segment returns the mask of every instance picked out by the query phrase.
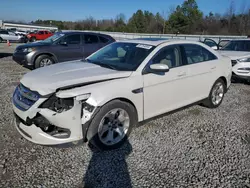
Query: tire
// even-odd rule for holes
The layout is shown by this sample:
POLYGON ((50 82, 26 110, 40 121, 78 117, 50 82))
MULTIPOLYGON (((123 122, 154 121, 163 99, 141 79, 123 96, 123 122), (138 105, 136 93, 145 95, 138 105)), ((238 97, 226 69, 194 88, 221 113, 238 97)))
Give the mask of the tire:
POLYGON ((55 63, 55 60, 53 59, 53 57, 47 55, 41 55, 37 57, 37 59, 35 60, 35 64, 34 67, 36 70, 37 68, 44 67, 44 66, 48 66, 54 64, 55 63), (45 62, 48 62, 46 65, 45 62), (50 61, 50 63, 48 61, 50 61), (45 60, 48 60, 48 61, 45 60))
POLYGON ((225 83, 222 79, 218 79, 214 84, 210 92, 209 96, 203 103, 204 106, 208 108, 216 108, 220 106, 224 98, 224 96, 226 92, 226 87, 225 83), (217 96, 217 98, 213 98, 216 96, 217 96))
POLYGON ((87 139, 89 143, 89 146, 93 147, 98 150, 100 151, 116 149, 120 147, 124 144, 128 137, 132 129, 137 123, 138 121, 136 109, 135 110, 134 106, 129 103, 118 100, 114 100, 110 102, 109 102, 102 107, 101 108, 94 117, 91 123, 90 124, 87 134, 87 139), (103 141, 108 137, 108 133, 112 134, 113 142, 113 143, 109 141, 103 141), (110 121, 111 117, 116 117, 113 121, 117 121, 116 125, 110 125, 106 122, 108 122, 112 124, 110 121), (123 127, 121 121, 119 121, 119 117, 123 117, 127 117, 126 116, 130 119, 124 118, 124 122, 123 127), (119 130, 123 129, 122 133, 123 133, 121 137, 116 131, 119 129, 119 130), (104 131, 106 129, 102 129, 102 126, 107 129, 108 127, 108 130, 104 131), (116 111, 119 111, 119 113, 112 113, 116 111), (103 124, 106 124, 106 126, 103 126, 103 124), (124 111, 127 113, 122 113, 124 111), (121 114, 119 115, 117 116, 117 114, 121 114), (125 127, 126 130, 124 130, 125 127), (112 115, 115 114, 114 116, 112 115), (116 141, 114 140, 117 139, 116 141))
POLYGON ((1 42, 2 44, 3 40, 0 36, 0 44, 1 42))

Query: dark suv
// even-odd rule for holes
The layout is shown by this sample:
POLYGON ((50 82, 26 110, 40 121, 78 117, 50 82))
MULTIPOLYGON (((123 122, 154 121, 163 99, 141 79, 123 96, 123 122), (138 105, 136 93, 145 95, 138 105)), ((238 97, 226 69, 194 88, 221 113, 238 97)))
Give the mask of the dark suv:
POLYGON ((98 33, 75 31, 71 31, 65 32, 57 32, 52 36, 44 40, 23 45, 18 46, 15 51, 13 55, 13 60, 22 65, 31 69, 37 68, 50 65, 55 63, 74 60, 83 59, 90 55, 99 49, 115 41, 115 39, 108 35, 98 33))

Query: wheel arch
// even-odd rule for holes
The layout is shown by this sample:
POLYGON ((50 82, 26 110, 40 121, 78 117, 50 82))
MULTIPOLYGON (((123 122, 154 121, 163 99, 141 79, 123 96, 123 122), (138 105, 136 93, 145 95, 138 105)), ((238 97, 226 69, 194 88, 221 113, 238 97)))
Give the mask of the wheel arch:
POLYGON ((37 59, 37 58, 42 55, 47 55, 53 58, 56 64, 58 61, 55 55, 51 53, 47 52, 43 52, 45 53, 40 53, 36 55, 33 62, 35 62, 33 63, 35 67, 35 63, 37 59))
POLYGON ((118 97, 113 99, 112 99, 106 102, 101 106, 103 106, 110 102, 115 100, 119 100, 123 102, 129 103, 130 104, 135 108, 137 120, 138 120, 139 116, 138 118, 138 112, 136 107, 134 103, 130 100, 124 97, 118 97))
POLYGON ((222 76, 220 77, 216 80, 220 79, 223 80, 224 83, 226 87, 226 89, 228 85, 226 77, 222 76))

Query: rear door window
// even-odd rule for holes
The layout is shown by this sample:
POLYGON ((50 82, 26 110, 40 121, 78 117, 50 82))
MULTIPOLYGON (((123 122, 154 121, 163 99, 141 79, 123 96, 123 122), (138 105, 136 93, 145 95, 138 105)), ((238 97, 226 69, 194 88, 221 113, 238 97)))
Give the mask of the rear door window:
POLYGON ((103 43, 108 43, 109 41, 110 40, 104 37, 100 36, 99 35, 100 42, 103 43))
POLYGON ((9 34, 8 31, 6 31, 2 30, 1 32, 0 30, 0 34, 7 34, 8 35, 9 34))
POLYGON ((65 37, 63 41, 66 42, 68 43, 66 44, 80 44, 81 43, 81 39, 80 34, 72 34, 74 35, 70 35, 66 37, 65 37))
POLYGON ((245 44, 245 51, 249 51, 250 53, 250 41, 246 41, 245 44))
POLYGON ((39 35, 43 35, 44 33, 44 31, 39 31, 38 33, 39 35))
POLYGON ((89 34, 85 34, 84 37, 85 44, 92 44, 100 42, 99 41, 97 36, 95 35, 89 34))
POLYGON ((184 44, 186 45, 181 45, 183 46, 186 57, 186 58, 188 64, 193 64, 202 62, 209 61, 217 59, 217 57, 212 53, 203 47, 199 45, 193 44, 184 44))

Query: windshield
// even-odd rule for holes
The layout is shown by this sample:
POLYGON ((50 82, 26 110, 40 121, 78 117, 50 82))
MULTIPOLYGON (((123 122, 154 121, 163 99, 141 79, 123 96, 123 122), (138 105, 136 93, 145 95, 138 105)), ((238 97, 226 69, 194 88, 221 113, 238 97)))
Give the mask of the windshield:
POLYGON ((236 40, 228 42, 225 46, 221 48, 221 50, 236 51, 250 51, 250 40, 248 41, 243 40, 239 40, 237 41, 236 40))
POLYGON ((115 42, 103 48, 97 52, 86 59, 88 62, 100 65, 109 68, 122 71, 135 71, 146 57, 152 52, 155 47, 154 46, 135 43, 119 42, 115 42))
POLYGON ((52 43, 59 39, 60 38, 64 36, 64 34, 62 33, 56 33, 46 39, 41 42, 43 42, 52 43))

